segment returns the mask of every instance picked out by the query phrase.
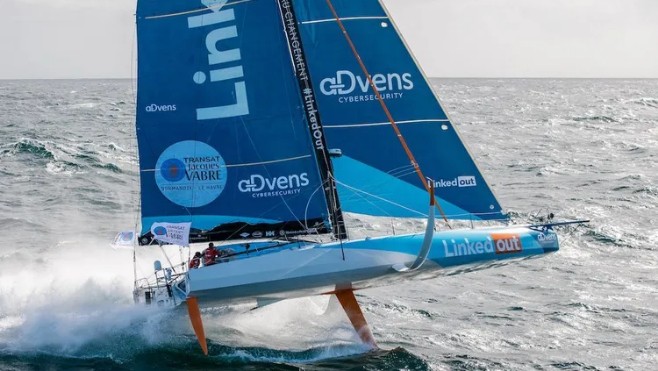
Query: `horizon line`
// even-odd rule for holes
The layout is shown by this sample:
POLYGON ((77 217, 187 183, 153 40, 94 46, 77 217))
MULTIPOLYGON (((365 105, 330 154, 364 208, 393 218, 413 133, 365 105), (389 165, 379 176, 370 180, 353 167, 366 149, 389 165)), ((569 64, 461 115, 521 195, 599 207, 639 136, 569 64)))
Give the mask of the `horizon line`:
MULTIPOLYGON (((637 80, 647 80, 658 79, 658 76, 654 77, 585 77, 563 76, 558 76, 554 77, 550 76, 544 77, 506 76, 457 76, 459 77, 451 76, 442 77, 434 76, 427 76, 428 79, 538 79, 557 79, 564 80, 607 79, 624 80, 622 79, 637 80)), ((0 81, 27 81, 50 80, 128 80, 137 80, 136 78, 130 77, 80 77, 62 78, 58 77, 52 78, 8 78, 0 77, 0 81)))

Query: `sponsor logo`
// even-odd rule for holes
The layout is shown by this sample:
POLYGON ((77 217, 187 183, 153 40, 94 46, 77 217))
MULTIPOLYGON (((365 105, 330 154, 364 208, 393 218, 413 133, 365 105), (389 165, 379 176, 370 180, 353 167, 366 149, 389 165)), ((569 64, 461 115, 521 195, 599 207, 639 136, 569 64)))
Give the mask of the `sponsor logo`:
POLYGON ((442 240, 444 251, 446 257, 454 257, 475 255, 491 253, 500 254, 517 253, 523 250, 519 234, 499 233, 501 234, 492 234, 484 240, 473 241, 466 238, 462 240, 456 239, 446 240, 442 240))
POLYGON ((296 17, 293 12, 293 7, 291 2, 287 0, 280 0, 279 4, 284 21, 284 26, 292 58, 296 76, 301 89, 305 113, 314 143, 315 149, 319 156, 325 147, 323 135, 322 126, 319 120, 315 94, 313 89, 312 89, 306 60, 302 49, 302 45, 297 25, 296 17))
POLYGON ((553 246, 556 244, 557 240, 557 235, 554 233, 550 233, 546 234, 544 233, 540 233, 537 237, 538 243, 542 246, 553 246))
POLYGON ((252 237, 257 238, 261 238, 263 235, 264 234, 260 231, 256 231, 252 233, 252 237))
POLYGON ((257 174, 251 175, 249 179, 243 179, 238 182, 238 190, 243 193, 251 193, 252 198, 275 197, 299 194, 303 188, 310 184, 307 172, 300 174, 292 174, 287 176, 271 177, 267 177, 257 174))
POLYGON ((156 164, 155 179, 159 189, 165 197, 175 204, 186 207, 200 207, 208 204, 215 200, 224 190, 227 179, 227 172, 225 163, 221 155, 212 147, 205 143, 196 141, 181 141, 167 148, 160 156, 156 164))
POLYGON ((462 188, 463 187, 473 187, 477 186, 476 178, 473 176, 460 176, 451 180, 446 180, 442 179, 435 181, 435 187, 439 188, 456 187, 462 188))
POLYGON ((523 251, 523 248, 519 234, 503 233, 499 233, 497 234, 491 234, 494 243, 496 254, 502 254, 517 253, 523 251))
POLYGON ((315 228, 308 228, 310 229, 302 230, 280 230, 279 232, 280 236, 284 237, 289 236, 293 236, 311 234, 317 234, 319 229, 315 228))
POLYGON ((167 234, 167 230, 166 228, 162 226, 157 226, 159 227, 154 228, 153 233, 157 236, 166 236, 167 234))
POLYGON ((494 253, 494 243, 489 237, 484 241, 470 241, 466 237, 462 241, 452 239, 449 241, 443 240, 444 250, 446 257, 452 257, 473 255, 489 253, 494 253))
POLYGON ((161 174, 166 181, 173 182, 177 182, 181 180, 186 176, 185 172, 185 164, 181 159, 172 158, 164 161, 161 166, 161 174))
MULTIPOLYGON (((339 103, 347 103, 373 101, 378 100, 370 85, 370 81, 364 76, 356 75, 350 71, 344 70, 336 71, 336 76, 323 79, 320 83, 320 91, 326 96, 338 96, 339 103)), ((412 90, 414 86, 410 73, 381 73, 370 76, 373 83, 383 100, 401 99, 406 91, 412 90)))
POLYGON ((275 237, 276 233, 275 231, 266 231, 265 234, 266 237, 275 237))
POLYGON ((145 107, 145 111, 150 113, 159 112, 173 112, 177 110, 177 109, 176 105, 162 105, 152 104, 145 107))
POLYGON ((250 236, 250 233, 244 232, 239 235, 243 238, 246 238, 250 236))
POLYGON ((133 240, 134 236, 134 232, 120 232, 119 236, 119 240, 123 242, 129 242, 133 240))
POLYGON ((179 244, 187 244, 189 237, 189 232, 191 223, 154 223, 151 227, 152 234, 154 235, 157 240, 164 242, 179 244))
POLYGON ((225 45, 227 40, 238 38, 238 29, 234 9, 222 9, 229 0, 201 0, 202 4, 208 8, 208 12, 188 17, 188 29, 194 29, 199 28, 210 29, 200 41, 206 48, 209 71, 197 71, 192 78, 196 84, 201 85, 207 82, 221 84, 221 88, 226 91, 233 90, 230 94, 222 95, 234 97, 234 101, 227 104, 210 107, 196 108, 197 120, 208 120, 243 116, 249 114, 249 106, 247 96, 247 89, 244 77, 243 66, 236 63, 241 61, 241 53, 240 48, 229 49, 225 45))

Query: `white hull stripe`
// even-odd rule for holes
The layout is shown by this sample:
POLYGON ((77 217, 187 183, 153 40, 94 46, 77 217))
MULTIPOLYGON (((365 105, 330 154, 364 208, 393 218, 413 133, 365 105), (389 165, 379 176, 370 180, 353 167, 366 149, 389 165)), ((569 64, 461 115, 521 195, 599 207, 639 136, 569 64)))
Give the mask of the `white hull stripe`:
MULTIPOLYGON (((379 123, 356 124, 338 125, 325 124, 324 129, 338 128, 364 127, 373 126, 387 126, 392 124, 389 122, 383 122, 379 123)), ((396 121, 396 124, 407 124, 426 123, 449 122, 451 122, 447 119, 433 119, 427 120, 414 120, 400 121, 396 121)))

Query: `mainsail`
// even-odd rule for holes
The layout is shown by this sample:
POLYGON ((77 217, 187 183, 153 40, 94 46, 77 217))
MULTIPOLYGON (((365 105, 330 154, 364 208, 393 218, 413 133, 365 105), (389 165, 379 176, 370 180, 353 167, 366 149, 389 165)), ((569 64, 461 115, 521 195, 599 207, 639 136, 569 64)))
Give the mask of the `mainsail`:
POLYGON ((380 1, 376 0, 317 0, 294 2, 303 41, 324 122, 324 127, 329 148, 342 151, 342 157, 333 160, 342 210, 378 216, 417 217, 426 215, 426 187, 416 173, 357 58, 359 56, 386 106, 425 176, 435 180, 439 205, 449 219, 485 220, 505 218, 499 204, 470 155, 380 1), (348 43, 339 25, 337 14, 355 47, 348 43))
POLYGON ((139 63, 138 68, 137 129, 141 177, 142 234, 147 233, 154 222, 192 223, 192 240, 273 237, 291 234, 330 232, 332 216, 330 212, 326 169, 321 171, 292 63, 279 9, 275 1, 248 1, 202 0, 198 3, 188 0, 139 0, 137 13, 139 63))

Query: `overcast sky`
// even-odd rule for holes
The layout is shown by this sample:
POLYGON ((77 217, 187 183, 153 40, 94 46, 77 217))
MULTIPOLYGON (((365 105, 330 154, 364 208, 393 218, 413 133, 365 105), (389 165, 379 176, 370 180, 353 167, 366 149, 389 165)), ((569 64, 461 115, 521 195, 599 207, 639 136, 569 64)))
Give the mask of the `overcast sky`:
MULTIPOLYGON (((383 0, 428 75, 432 77, 658 77, 658 0, 383 0)), ((0 79, 23 78, 133 78, 134 50, 134 11, 136 0, 0 0, 0 79)))

